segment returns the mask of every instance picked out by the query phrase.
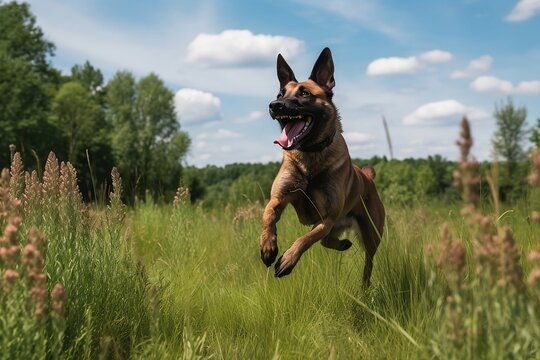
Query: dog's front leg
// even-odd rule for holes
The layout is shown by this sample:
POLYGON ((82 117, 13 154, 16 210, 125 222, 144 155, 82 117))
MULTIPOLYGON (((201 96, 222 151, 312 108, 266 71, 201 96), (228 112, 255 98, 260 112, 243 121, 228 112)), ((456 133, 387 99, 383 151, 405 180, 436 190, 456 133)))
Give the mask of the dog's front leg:
POLYGON ((316 242, 322 239, 328 235, 332 229, 335 222, 333 219, 327 218, 320 222, 314 226, 312 230, 295 241, 291 246, 278 260, 275 265, 275 277, 281 277, 290 274, 304 252, 316 242))
POLYGON ((268 267, 274 262, 278 253, 277 238, 277 229, 276 224, 279 220, 286 203, 276 198, 271 198, 266 207, 265 208, 262 221, 262 230, 260 238, 260 252, 263 263, 268 267))

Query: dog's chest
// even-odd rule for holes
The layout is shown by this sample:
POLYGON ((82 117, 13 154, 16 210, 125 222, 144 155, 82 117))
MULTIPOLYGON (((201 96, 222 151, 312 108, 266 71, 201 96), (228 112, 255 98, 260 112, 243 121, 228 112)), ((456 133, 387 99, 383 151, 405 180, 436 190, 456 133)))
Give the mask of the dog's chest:
POLYGON ((326 217, 328 209, 328 198, 323 189, 317 187, 309 186, 304 189, 293 190, 295 195, 291 203, 295 209, 300 222, 305 225, 311 225, 319 222, 326 217))

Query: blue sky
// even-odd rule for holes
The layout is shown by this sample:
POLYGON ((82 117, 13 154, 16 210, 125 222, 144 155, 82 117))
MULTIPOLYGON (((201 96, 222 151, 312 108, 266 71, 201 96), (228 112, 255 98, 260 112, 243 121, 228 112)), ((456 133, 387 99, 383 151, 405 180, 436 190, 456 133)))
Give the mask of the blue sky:
POLYGON ((221 0, 137 2, 133 1, 31 0, 31 7, 47 37, 56 44, 56 55, 51 62, 67 74, 72 65, 88 60, 109 78, 118 70, 129 70, 139 77, 152 72, 158 74, 174 93, 181 128, 189 132, 193 142, 187 162, 196 165, 276 161, 281 160, 281 149, 272 142, 280 134, 279 125, 268 116, 267 107, 278 91, 275 62, 278 51, 283 54, 300 81, 307 77, 316 58, 325 46, 331 47, 334 59, 336 83, 334 101, 341 113, 344 131, 352 156, 364 158, 388 153, 381 117, 385 116, 389 124, 396 158, 421 157, 438 153, 450 159, 459 157, 455 142, 461 115, 470 116, 475 140, 474 154, 481 159, 491 158, 491 138, 495 129, 494 107, 510 95, 516 105, 528 107, 528 125, 534 124, 540 113, 540 0, 383 1, 373 0, 313 0, 233 1, 221 0))

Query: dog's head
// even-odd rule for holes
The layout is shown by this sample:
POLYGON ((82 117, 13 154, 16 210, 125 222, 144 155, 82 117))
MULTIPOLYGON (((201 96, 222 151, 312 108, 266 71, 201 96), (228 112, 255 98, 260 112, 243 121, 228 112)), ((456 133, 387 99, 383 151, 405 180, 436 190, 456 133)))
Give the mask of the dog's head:
POLYGON ((325 48, 321 53, 315 64, 308 80, 301 82, 297 81, 292 70, 280 53, 277 58, 277 73, 280 84, 280 90, 276 99, 269 104, 269 110, 271 117, 279 122, 282 129, 281 136, 273 142, 288 150, 296 149, 308 151, 315 151, 323 148, 331 142, 339 126, 339 121, 336 109, 332 102, 332 89, 335 85, 334 76, 334 66, 331 52, 329 48, 325 48))

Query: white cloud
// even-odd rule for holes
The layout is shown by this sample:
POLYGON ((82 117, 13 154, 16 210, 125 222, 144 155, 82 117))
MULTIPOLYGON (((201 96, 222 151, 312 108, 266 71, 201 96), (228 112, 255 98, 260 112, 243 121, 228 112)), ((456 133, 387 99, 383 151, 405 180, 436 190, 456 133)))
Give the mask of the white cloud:
POLYGON ((540 0, 520 0, 512 10, 504 19, 511 22, 518 22, 527 20, 535 15, 536 12, 540 10, 540 0))
POLYGON ((449 52, 435 49, 423 53, 418 56, 402 57, 393 57, 379 58, 372 61, 368 66, 366 72, 368 75, 375 76, 385 75, 408 74, 415 73, 429 63, 433 63, 434 64, 447 62, 453 59, 453 55, 449 52))
POLYGON ((377 76, 384 75, 407 74, 415 73, 420 67, 420 63, 415 56, 406 58, 402 57, 396 57, 380 58, 373 61, 369 64, 366 71, 368 75, 377 76))
POLYGON ((492 76, 480 76, 473 81, 470 85, 472 89, 478 92, 493 92, 510 93, 514 90, 514 86, 511 82, 506 80, 502 80, 496 77, 492 76))
POLYGON ((488 117, 488 113, 482 109, 473 107, 468 107, 457 101, 452 99, 427 103, 419 107, 412 113, 404 117, 402 121, 404 125, 451 125, 458 124, 461 116, 466 115, 471 119, 478 119, 488 117))
POLYGON ((259 34, 254 34, 248 30, 225 30, 218 34, 212 34, 202 33, 196 36, 194 40, 188 45, 187 54, 185 58, 185 63, 194 64, 203 67, 213 67, 217 68, 230 67, 251 67, 270 66, 274 65, 276 56, 279 52, 286 58, 291 58, 303 51, 304 47, 303 41, 290 37, 259 34))
POLYGON ((450 77, 454 79, 472 77, 482 72, 489 70, 493 61, 492 57, 488 55, 485 55, 478 58, 471 60, 468 65, 464 70, 457 70, 451 73, 450 77))
POLYGON ((248 114, 244 116, 238 118, 234 120, 235 123, 242 124, 257 122, 259 120, 263 117, 263 113, 260 111, 253 111, 248 114))
POLYGON ((221 107, 221 103, 219 98, 209 93, 193 89, 185 88, 177 91, 174 98, 178 118, 181 123, 186 124, 200 124, 222 119, 220 111, 221 107))
POLYGON ((425 52, 420 55, 420 60, 431 63, 441 63, 448 62, 452 60, 453 56, 450 52, 443 51, 436 49, 438 50, 433 50, 425 52))
POLYGON ((344 132, 343 135, 348 145, 364 145, 370 143, 374 138, 373 136, 367 133, 361 132, 356 132, 352 131, 354 132, 344 132))
POLYGON ((496 77, 492 76, 480 76, 473 81, 470 85, 472 89, 478 92, 496 92, 508 94, 514 93, 527 94, 535 94, 540 93, 540 80, 535 80, 521 81, 515 86, 511 81, 500 79, 496 77))
POLYGON ((516 92, 528 94, 533 94, 540 93, 540 81, 538 80, 534 80, 530 81, 523 81, 519 83, 516 87, 516 92))

